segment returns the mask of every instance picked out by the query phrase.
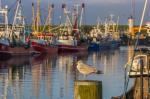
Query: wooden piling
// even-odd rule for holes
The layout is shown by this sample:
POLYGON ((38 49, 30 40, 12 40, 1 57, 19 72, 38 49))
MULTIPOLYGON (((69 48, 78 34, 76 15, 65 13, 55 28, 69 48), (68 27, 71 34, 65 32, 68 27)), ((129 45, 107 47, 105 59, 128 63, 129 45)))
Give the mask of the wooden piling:
POLYGON ((77 80, 79 81, 75 81, 74 88, 74 99, 102 99, 102 81, 98 81, 88 80, 77 80))

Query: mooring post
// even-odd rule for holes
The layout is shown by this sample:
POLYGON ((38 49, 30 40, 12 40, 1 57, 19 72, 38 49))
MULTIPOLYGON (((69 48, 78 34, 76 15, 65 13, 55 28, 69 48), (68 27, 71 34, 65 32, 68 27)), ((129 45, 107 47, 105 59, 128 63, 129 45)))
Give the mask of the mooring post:
POLYGON ((140 56, 140 80, 141 84, 140 89, 140 94, 141 98, 139 99, 143 99, 143 69, 144 65, 143 60, 140 56))
POLYGON ((102 99, 102 81, 98 81, 88 80, 77 80, 76 82, 75 80, 74 89, 74 99, 102 99))

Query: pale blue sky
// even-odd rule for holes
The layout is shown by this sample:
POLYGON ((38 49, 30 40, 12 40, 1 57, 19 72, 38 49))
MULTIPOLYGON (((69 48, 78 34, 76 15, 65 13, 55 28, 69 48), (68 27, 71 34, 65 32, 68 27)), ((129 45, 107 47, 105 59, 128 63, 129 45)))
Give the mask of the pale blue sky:
MULTIPOLYGON (((85 20, 86 24, 96 24, 97 17, 99 16, 102 21, 104 21, 106 16, 110 15, 108 14, 113 14, 117 16, 120 16, 120 24, 127 24, 127 20, 132 11, 131 8, 131 0, 41 0, 41 9, 47 9, 48 2, 51 3, 53 3, 55 6, 54 10, 55 8, 54 16, 55 16, 53 21, 54 23, 58 23, 59 16, 61 15, 61 4, 64 2, 69 6, 73 5, 75 3, 85 3, 85 20)), ((31 4, 32 2, 36 2, 36 0, 22 0, 23 5, 24 13, 28 22, 31 20, 31 14, 32 16, 31 8, 31 4)), ((135 0, 135 10, 136 20, 139 20, 142 12, 142 8, 144 4, 144 0, 135 0)), ((17 0, 2 0, 3 3, 9 5, 9 7, 13 5, 13 3, 17 0)), ((146 16, 145 20, 147 20, 149 19, 150 15, 148 12, 150 12, 150 11, 149 7, 146 16)), ((139 21, 136 21, 136 24, 139 24, 139 21)), ((13 13, 13 11, 10 12, 13 13)), ((150 3, 149 4, 150 6, 150 3)))

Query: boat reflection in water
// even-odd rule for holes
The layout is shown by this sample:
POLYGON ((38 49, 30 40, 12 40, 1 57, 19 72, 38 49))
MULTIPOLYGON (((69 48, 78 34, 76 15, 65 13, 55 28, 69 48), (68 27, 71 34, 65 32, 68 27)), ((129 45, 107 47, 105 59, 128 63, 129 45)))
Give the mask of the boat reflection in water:
MULTIPOLYGON (((12 58, 5 61, 0 61, 0 99, 74 99, 74 93, 78 93, 81 97, 84 92, 86 97, 85 89, 86 90, 90 89, 92 90, 90 95, 94 97, 98 91, 103 99, 111 99, 112 96, 118 96, 123 93, 124 83, 124 64, 126 63, 127 59, 127 51, 125 50, 118 50, 114 51, 101 52, 83 53, 78 53, 66 54, 66 53, 55 55, 43 55, 31 57, 27 56, 22 57, 18 57, 16 56, 12 58), (100 75, 94 74, 88 75, 84 80, 85 84, 90 82, 88 81, 99 81, 104 83, 102 85, 103 91, 101 94, 102 89, 98 89, 94 87, 97 86, 101 86, 101 84, 98 84, 90 86, 81 86, 78 84, 74 84, 77 82, 82 83, 83 77, 84 79, 83 75, 78 72, 74 63, 79 60, 81 60, 86 63, 90 65, 94 66, 98 69, 104 71, 104 74, 98 74, 100 75)), ((128 85, 132 86, 131 84, 128 85)), ((93 99, 95 98, 90 98, 93 99)))
POLYGON ((100 81, 86 80, 77 80, 79 81, 75 81, 74 88, 74 99, 102 99, 102 82, 100 81))
POLYGON ((50 98, 51 80, 51 70, 52 66, 56 66, 56 56, 53 56, 49 57, 45 55, 42 55, 34 57, 25 56, 19 57, 21 56, 16 56, 6 61, 0 61, 0 87, 1 85, 0 92, 0 98, 3 99, 42 99, 38 97, 41 96, 49 96, 50 98), (41 87, 43 92, 41 94, 41 87), (44 79, 46 80, 43 80, 44 79))

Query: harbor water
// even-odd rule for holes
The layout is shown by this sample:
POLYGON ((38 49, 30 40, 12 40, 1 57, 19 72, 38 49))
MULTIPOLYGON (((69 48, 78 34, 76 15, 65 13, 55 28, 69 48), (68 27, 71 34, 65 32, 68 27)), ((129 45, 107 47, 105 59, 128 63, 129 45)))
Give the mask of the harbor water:
MULTIPOLYGON (((3 60, 0 61, 0 99, 74 99, 74 93, 76 87, 74 86, 76 81, 87 81, 85 80, 92 81, 98 81, 102 82, 101 87, 102 85, 102 88, 100 92, 102 99, 111 99, 111 97, 116 96, 120 96, 124 91, 124 84, 125 78, 124 73, 125 75, 124 66, 128 59, 128 48, 124 47, 121 48, 116 50, 103 51, 97 52, 72 53, 64 53, 56 55, 38 55, 33 57, 25 56, 21 57, 19 56, 15 56, 11 58, 3 60), (103 74, 92 74, 85 77, 80 73, 77 71, 75 63, 77 60, 81 60, 85 63, 93 66, 97 68, 98 69, 103 71, 103 74)), ((134 82, 130 80, 129 85, 129 89, 133 86, 134 82)))

